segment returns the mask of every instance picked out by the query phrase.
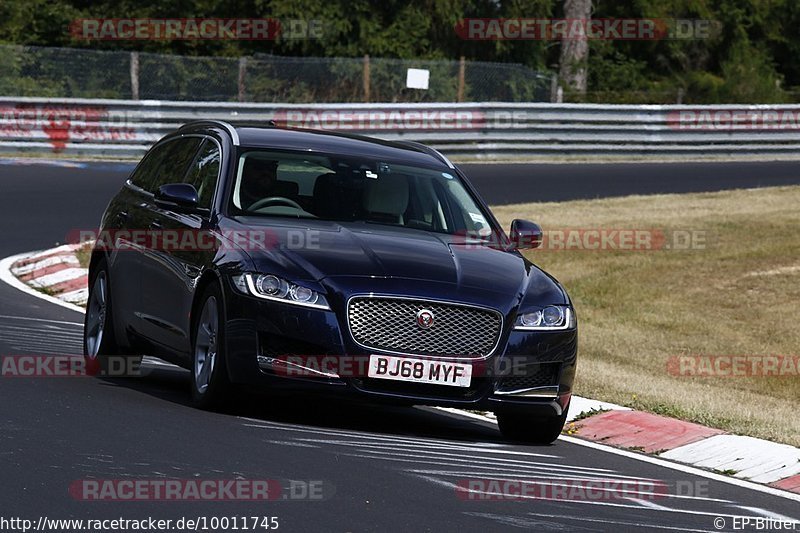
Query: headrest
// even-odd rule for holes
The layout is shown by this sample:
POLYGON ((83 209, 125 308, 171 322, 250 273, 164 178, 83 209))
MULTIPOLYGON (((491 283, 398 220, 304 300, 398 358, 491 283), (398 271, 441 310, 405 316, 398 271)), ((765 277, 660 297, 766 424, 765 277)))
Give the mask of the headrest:
POLYGON ((375 179, 367 178, 366 181, 363 204, 365 210, 370 213, 376 213, 393 215, 398 217, 403 215, 408 207, 409 197, 409 184, 406 176, 399 174, 384 174, 375 179))

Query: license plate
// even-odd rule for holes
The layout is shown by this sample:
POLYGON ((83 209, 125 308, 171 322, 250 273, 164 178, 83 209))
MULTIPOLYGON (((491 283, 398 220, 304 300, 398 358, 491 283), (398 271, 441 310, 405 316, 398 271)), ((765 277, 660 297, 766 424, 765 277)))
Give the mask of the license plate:
POLYGON ((468 364, 402 357, 378 355, 372 354, 370 358, 368 377, 372 378, 462 387, 470 387, 472 371, 472 366, 468 364))

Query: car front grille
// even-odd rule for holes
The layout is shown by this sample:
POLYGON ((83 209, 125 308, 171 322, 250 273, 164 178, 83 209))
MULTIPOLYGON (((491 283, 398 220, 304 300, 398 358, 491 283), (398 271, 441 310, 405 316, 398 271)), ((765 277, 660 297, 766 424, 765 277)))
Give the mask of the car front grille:
POLYGON ((359 344, 369 349, 413 355, 425 355, 479 358, 491 354, 497 344, 502 328, 502 315, 497 311, 471 306, 422 300, 385 297, 355 297, 350 300, 347 311, 350 330, 354 340, 359 344), (427 309, 433 316, 433 324, 428 329, 420 327, 417 321, 417 313, 427 309))

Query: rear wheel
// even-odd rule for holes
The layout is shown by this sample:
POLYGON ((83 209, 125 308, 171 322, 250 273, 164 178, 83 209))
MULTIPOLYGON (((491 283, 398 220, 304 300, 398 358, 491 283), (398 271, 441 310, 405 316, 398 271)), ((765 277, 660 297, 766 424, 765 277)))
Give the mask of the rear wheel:
POLYGON ((212 284, 206 288, 198 304, 193 325, 192 346, 191 390, 193 402, 200 408, 210 409, 222 407, 228 398, 230 387, 225 358, 224 326, 225 320, 221 293, 218 287, 212 284))
POLYGON ((569 405, 567 405, 560 416, 542 417, 532 416, 519 413, 498 413, 497 417, 499 429, 504 437, 509 440, 543 445, 553 443, 561 433, 566 421, 569 405))
POLYGON ((121 351, 115 335, 108 269, 106 259, 101 259, 96 265, 89 281, 90 288, 84 322, 83 348, 87 366, 87 371, 91 374, 130 376, 138 372, 141 356, 125 354, 121 351))

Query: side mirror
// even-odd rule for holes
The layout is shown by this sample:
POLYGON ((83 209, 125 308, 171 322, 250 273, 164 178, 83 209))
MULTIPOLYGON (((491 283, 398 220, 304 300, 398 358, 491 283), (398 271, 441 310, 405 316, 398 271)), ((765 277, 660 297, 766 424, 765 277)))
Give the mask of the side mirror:
POLYGON ((156 205, 163 208, 172 210, 188 212, 197 212, 199 205, 199 199, 197 191, 193 185, 184 183, 173 183, 160 186, 154 196, 156 205))
POLYGON ((512 221, 510 233, 510 238, 516 249, 533 249, 537 248, 542 244, 543 236, 542 228, 536 223, 520 219, 516 219, 512 221))

